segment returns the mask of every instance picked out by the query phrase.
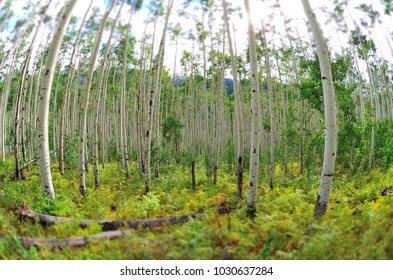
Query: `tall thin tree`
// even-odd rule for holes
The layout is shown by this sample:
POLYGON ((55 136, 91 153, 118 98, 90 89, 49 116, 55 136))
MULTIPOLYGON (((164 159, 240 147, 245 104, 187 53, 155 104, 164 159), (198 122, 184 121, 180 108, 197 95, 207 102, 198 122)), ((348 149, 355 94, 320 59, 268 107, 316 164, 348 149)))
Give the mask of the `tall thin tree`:
POLYGON ((77 1, 78 0, 69 0, 67 3, 61 16, 50 47, 47 59, 46 67, 44 69, 44 73, 38 103, 38 115, 36 120, 37 126, 39 160, 40 174, 41 181, 44 193, 46 193, 53 199, 55 196, 50 167, 49 139, 48 130, 48 122, 49 108, 50 94, 59 50, 74 7, 77 1))
POLYGON ((250 152, 250 168, 249 175, 248 198, 247 200, 248 212, 249 217, 255 217, 256 213, 256 196, 258 181, 259 153, 259 139, 260 135, 259 114, 259 83, 257 66, 256 45, 254 28, 251 17, 249 0, 245 0, 245 5, 248 18, 248 36, 249 46, 251 91, 251 129, 250 152))
POLYGON ((312 10, 308 0, 302 0, 303 7, 310 25, 316 43, 321 73, 321 79, 323 87, 325 124, 325 136, 324 155, 321 178, 320 187, 315 208, 314 214, 316 217, 320 217, 326 213, 333 180, 336 155, 337 141, 336 108, 335 92, 334 88, 331 68, 330 64, 328 47, 322 31, 317 21, 315 13, 312 10))

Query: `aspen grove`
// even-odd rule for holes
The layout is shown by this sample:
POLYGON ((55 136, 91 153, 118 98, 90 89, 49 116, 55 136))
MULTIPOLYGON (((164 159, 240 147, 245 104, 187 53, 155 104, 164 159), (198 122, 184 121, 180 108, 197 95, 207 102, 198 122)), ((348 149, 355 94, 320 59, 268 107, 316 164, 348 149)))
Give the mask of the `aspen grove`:
POLYGON ((0 259, 359 259, 393 259, 393 107, 393 0, 331 0, 327 1, 297 0, 164 0, 0 0, 0 259))

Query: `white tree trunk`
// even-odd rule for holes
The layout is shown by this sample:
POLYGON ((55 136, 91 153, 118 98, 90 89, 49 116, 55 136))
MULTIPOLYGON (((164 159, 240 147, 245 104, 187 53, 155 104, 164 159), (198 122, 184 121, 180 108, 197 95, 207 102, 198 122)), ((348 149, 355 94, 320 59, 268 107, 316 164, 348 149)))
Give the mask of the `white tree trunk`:
POLYGON ((155 72, 154 86, 151 92, 150 97, 149 103, 147 123, 147 127, 145 135, 146 146, 145 151, 145 189, 147 194, 150 191, 151 183, 150 167, 151 155, 151 146, 154 111, 155 104, 155 100, 160 98, 160 90, 159 83, 161 83, 161 73, 163 65, 164 51, 166 34, 168 23, 169 18, 173 4, 173 0, 169 0, 168 5, 163 32, 159 48, 157 59, 157 66, 155 72))
POLYGON ((86 195, 85 173, 86 157, 86 153, 85 149, 87 140, 87 113, 89 97, 91 86, 94 68, 95 63, 98 53, 104 29, 105 29, 106 22, 111 11, 114 6, 115 1, 113 0, 110 7, 108 8, 103 17, 100 24, 99 30, 96 36, 92 53, 90 60, 88 72, 86 79, 86 91, 84 97, 83 104, 81 108, 82 112, 81 117, 81 121, 79 143, 79 184, 80 191, 82 195, 86 195))
POLYGON ((61 107, 60 121, 59 154, 59 166, 60 174, 64 175, 64 135, 65 131, 64 124, 65 120, 66 100, 69 99, 68 96, 69 87, 73 68, 73 62, 82 29, 88 13, 92 5, 93 0, 91 0, 88 8, 86 11, 81 23, 73 46, 73 50, 70 59, 66 82, 64 87, 63 94, 63 99, 61 107))
POLYGON ((259 85, 257 65, 256 48, 255 35, 254 31, 254 27, 250 17, 250 9, 249 0, 245 0, 245 4, 247 13, 249 18, 248 21, 248 33, 251 76, 251 129, 250 152, 250 167, 249 176, 248 197, 247 202, 248 210, 248 214, 250 217, 254 217, 256 213, 256 196, 258 181, 259 153, 259 139, 260 135, 259 116, 259 85))
MULTIPOLYGON (((129 160, 127 140, 126 117, 125 102, 126 104, 126 97, 125 95, 127 90, 126 87, 126 75, 127 69, 128 51, 129 35, 131 27, 130 23, 132 19, 134 9, 133 5, 131 12, 125 36, 125 44, 123 54, 123 60, 121 78, 121 94, 120 98, 121 102, 120 107, 120 136, 122 140, 122 145, 121 149, 122 153, 122 157, 124 158, 124 164, 126 173, 126 177, 129 178, 130 174, 129 169, 129 160)), ((136 3, 134 0, 134 4, 136 3)))
POLYGON ((232 45, 232 41, 227 12, 227 4, 225 0, 223 0, 224 16, 225 28, 228 36, 228 40, 229 48, 231 59, 231 65, 232 73, 234 84, 235 108, 236 128, 236 163, 237 185, 237 196, 240 200, 242 197, 243 167, 243 148, 244 140, 243 133, 244 135, 243 120, 242 100, 238 85, 238 80, 237 65, 235 53, 232 45))
POLYGON ((320 64, 322 84, 323 85, 325 124, 325 138, 324 155, 320 187, 314 213, 316 217, 320 217, 326 213, 333 180, 336 155, 337 139, 336 112, 336 106, 335 93, 327 45, 322 31, 319 26, 316 17, 311 8, 308 0, 302 0, 303 7, 311 27, 312 32, 317 46, 318 57, 320 64))
POLYGON ((47 193, 51 198, 55 198, 55 194, 52 181, 50 166, 50 162, 48 126, 49 104, 52 85, 56 64, 57 58, 62 41, 71 16, 71 13, 77 1, 78 0, 70 0, 66 5, 62 16, 61 17, 53 37, 52 43, 49 51, 43 77, 38 104, 38 115, 36 121, 37 125, 38 145, 39 158, 40 176, 44 193, 47 193))

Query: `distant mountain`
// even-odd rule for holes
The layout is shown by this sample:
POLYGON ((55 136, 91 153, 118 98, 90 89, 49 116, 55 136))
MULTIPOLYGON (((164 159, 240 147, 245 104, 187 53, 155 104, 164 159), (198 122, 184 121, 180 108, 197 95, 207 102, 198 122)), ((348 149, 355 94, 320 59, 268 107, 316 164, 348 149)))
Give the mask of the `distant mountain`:
POLYGON ((234 82, 233 80, 229 78, 225 78, 225 79, 224 83, 227 91, 227 96, 229 96, 233 94, 234 90, 234 82))
MULTIPOLYGON (((232 79, 230 78, 225 78, 224 83, 227 92, 227 96, 229 96, 233 94, 234 90, 234 83, 232 79)), ((182 85, 185 83, 186 79, 187 78, 183 75, 181 75, 177 74, 175 78, 174 84, 178 86, 182 85)))
POLYGON ((180 74, 176 74, 174 84, 178 86, 182 85, 186 81, 186 77, 185 76, 180 74))

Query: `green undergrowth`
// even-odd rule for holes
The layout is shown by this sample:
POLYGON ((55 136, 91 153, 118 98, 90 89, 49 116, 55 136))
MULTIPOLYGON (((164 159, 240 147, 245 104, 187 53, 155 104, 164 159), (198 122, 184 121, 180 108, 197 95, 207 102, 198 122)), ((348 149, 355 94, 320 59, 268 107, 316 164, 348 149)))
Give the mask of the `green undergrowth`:
MULTIPOLYGON (((197 190, 191 190, 190 169, 164 165, 161 170, 161 177, 152 181, 152 192, 145 195, 143 178, 139 176, 136 164, 131 165, 132 176, 128 179, 115 162, 100 168, 101 187, 95 189, 92 171, 86 177, 88 189, 86 198, 79 195, 77 171, 67 170, 63 177, 57 171, 57 166, 53 166, 52 173, 57 199, 52 200, 42 194, 38 169, 35 165, 25 172, 27 179, 21 182, 12 179, 13 165, 12 160, 0 163, 0 259, 393 259, 393 194, 382 196, 381 191, 392 184, 393 168, 383 171, 373 170, 365 174, 359 174, 349 177, 345 171, 339 169, 335 178, 328 211, 322 219, 314 220, 313 209, 319 185, 319 176, 315 174, 301 175, 285 175, 280 168, 276 169, 274 190, 268 188, 268 178, 262 177, 258 192, 257 216, 253 221, 247 217, 246 200, 236 201, 236 177, 220 169, 216 186, 211 179, 207 179, 202 164, 197 166, 197 190), (13 210, 26 201, 34 211, 65 217, 96 219, 148 219, 174 216, 204 211, 203 215, 185 223, 149 229, 140 228, 123 238, 109 241, 93 241, 83 248, 41 249, 24 249, 16 238, 20 236, 48 238, 54 237, 63 238, 89 235, 101 232, 100 226, 94 223, 82 230, 77 223, 64 223, 45 227, 20 218, 13 210), (216 210, 221 207, 234 207, 230 214, 219 215, 216 210)), ((242 192, 247 196, 247 181, 242 192)))

